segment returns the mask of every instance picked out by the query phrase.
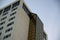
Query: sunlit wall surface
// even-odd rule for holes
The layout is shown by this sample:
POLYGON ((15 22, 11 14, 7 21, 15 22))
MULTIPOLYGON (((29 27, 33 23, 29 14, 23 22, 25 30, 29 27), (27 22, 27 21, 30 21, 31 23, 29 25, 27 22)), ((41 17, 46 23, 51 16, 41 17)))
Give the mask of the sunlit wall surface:
POLYGON ((27 14, 22 7, 23 5, 23 0, 12 0, 14 1, 10 0, 0 0, 0 40, 27 40, 28 38, 28 34, 29 22, 29 18, 27 14))

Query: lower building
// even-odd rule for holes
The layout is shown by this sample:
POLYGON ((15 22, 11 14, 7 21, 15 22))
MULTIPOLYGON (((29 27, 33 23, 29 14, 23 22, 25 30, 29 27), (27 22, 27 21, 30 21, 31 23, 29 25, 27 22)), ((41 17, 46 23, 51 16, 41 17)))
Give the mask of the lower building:
POLYGON ((47 40, 47 37, 45 32, 44 31, 43 24, 39 17, 38 18, 37 14, 32 13, 30 14, 30 18, 29 31, 28 36, 28 40, 47 40))

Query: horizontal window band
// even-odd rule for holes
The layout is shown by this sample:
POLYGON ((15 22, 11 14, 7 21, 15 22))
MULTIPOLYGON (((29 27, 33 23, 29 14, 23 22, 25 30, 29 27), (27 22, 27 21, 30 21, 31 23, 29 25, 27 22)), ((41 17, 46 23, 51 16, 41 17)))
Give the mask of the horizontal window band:
POLYGON ((3 40, 4 39, 11 37, 11 34, 6 34, 8 35, 4 36, 3 40))
POLYGON ((0 15, 1 15, 3 10, 0 10, 0 15))
POLYGON ((2 18, 1 17, 1 21, 7 18, 7 16, 6 16, 2 18))
POLYGON ((12 28, 8 28, 5 32, 5 33, 10 31, 14 28, 10 27, 12 28))
POLYGON ((11 17, 12 15, 16 14, 16 11, 10 14, 11 17))
POLYGON ((14 11, 18 8, 16 7, 11 10, 12 11, 14 11))
POLYGON ((3 32, 0 32, 0 37, 2 33, 3 32))
POLYGON ((9 11, 11 9, 11 5, 10 5, 5 8, 4 9, 3 13, 9 11))
POLYGON ((15 19, 15 16, 9 19, 10 22, 11 20, 15 19))
POLYGON ((0 27, 0 30, 4 29, 3 28, 3 27, 4 26, 0 27))
POLYGON ((4 16, 8 14, 8 12, 5 12, 5 14, 4 12, 2 16, 4 16))
POLYGON ((19 5, 20 4, 20 0, 12 4, 12 8, 13 8, 19 5))
POLYGON ((7 24, 7 28, 8 27, 14 24, 14 22, 10 22, 12 23, 7 24))
POLYGON ((6 22, 4 21, 0 23, 0 25, 2 25, 6 22))

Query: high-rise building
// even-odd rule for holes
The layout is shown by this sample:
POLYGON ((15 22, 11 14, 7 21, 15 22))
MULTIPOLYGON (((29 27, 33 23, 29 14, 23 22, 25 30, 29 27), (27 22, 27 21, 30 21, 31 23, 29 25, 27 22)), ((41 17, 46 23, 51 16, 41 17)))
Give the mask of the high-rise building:
POLYGON ((46 39, 46 34, 43 29, 43 24, 37 15, 32 13, 31 12, 28 8, 23 0, 12 0, 14 1, 10 0, 1 0, 0 3, 0 40, 47 40, 46 39), (44 39, 44 38, 45 38, 45 39, 44 39))

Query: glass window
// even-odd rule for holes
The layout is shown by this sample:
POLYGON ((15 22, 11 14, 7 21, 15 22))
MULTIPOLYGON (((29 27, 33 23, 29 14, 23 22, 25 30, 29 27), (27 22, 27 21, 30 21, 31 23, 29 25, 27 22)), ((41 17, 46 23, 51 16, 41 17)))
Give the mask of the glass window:
POLYGON ((7 27, 11 26, 11 25, 15 23, 13 22, 12 22, 8 24, 7 27))
POLYGON ((15 19, 15 16, 9 19, 10 22, 11 20, 15 19))
POLYGON ((29 15, 30 12, 24 3, 23 2, 23 7, 22 7, 27 14, 29 15))
POLYGON ((3 40, 4 39, 11 37, 11 34, 9 34, 5 36, 4 36, 3 40))
POLYGON ((14 11, 18 8, 16 7, 11 10, 14 11))
POLYGON ((8 29, 5 31, 5 33, 11 31, 12 29, 12 27, 8 29))
POLYGON ((8 12, 5 12, 5 14, 4 12, 2 16, 4 16, 8 14, 8 12))
POLYGON ((6 22, 4 20, 1 24, 0 22, 0 25, 2 25, 6 22))
POLYGON ((13 8, 19 5, 20 3, 20 1, 15 2, 12 6, 12 8, 13 8))
POLYGON ((0 10, 0 15, 1 15, 3 10, 0 10))
POLYGON ((7 16, 6 16, 2 18, 1 17, 1 21, 7 18, 7 16))
POLYGON ((4 29, 3 28, 3 27, 4 26, 0 27, 0 30, 4 29))
POLYGON ((11 6, 10 4, 8 7, 4 8, 4 12, 6 12, 10 10, 11 6))
POLYGON ((16 14, 16 12, 12 12, 14 13, 10 14, 11 17, 13 15, 16 14))
POLYGON ((0 36, 2 33, 3 32, 0 32, 0 36))

